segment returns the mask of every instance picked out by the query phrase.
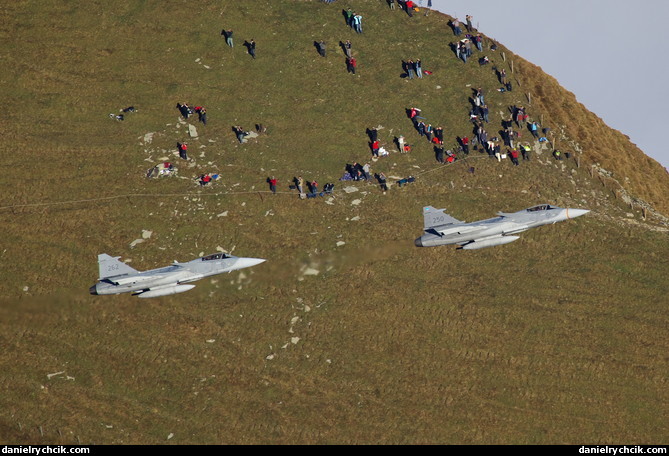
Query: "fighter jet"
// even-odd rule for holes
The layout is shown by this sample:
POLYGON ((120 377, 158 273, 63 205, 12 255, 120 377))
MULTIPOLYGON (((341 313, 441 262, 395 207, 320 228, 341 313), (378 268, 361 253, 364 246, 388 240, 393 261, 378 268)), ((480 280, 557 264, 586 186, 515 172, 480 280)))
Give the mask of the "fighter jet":
POLYGON ((443 209, 438 210, 430 206, 423 208, 424 222, 424 234, 415 240, 415 246, 422 247, 457 244, 459 249, 471 250, 511 243, 520 237, 514 235, 535 227, 550 224, 581 216, 589 212, 590 210, 562 208, 547 204, 541 204, 513 213, 498 212, 498 217, 469 223, 458 220, 445 213, 443 209))
POLYGON ((106 254, 98 254, 99 272, 99 282, 88 290, 93 295, 104 295, 126 293, 130 292, 141 298, 149 298, 170 295, 184 292, 196 287, 187 283, 199 280, 206 277, 253 266, 262 263, 266 259, 237 257, 224 253, 216 253, 183 263, 175 262, 169 266, 146 271, 138 271, 118 259, 121 257, 112 257, 106 254))

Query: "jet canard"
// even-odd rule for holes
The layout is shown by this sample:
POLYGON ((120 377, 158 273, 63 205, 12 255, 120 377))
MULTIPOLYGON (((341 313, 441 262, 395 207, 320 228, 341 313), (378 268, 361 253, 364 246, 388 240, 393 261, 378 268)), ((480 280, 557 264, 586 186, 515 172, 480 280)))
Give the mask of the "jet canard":
POLYGON ((445 213, 443 209, 436 209, 431 206, 423 207, 424 225, 424 234, 415 240, 415 246, 420 247, 426 247, 457 244, 459 249, 471 250, 506 244, 519 239, 515 234, 540 226, 555 223, 586 214, 590 210, 562 208, 548 204, 541 204, 513 213, 498 212, 498 217, 467 223, 456 219, 445 213))
POLYGON ((266 259, 237 257, 224 253, 216 253, 183 263, 175 262, 171 265, 164 267, 146 271, 138 271, 118 259, 121 257, 112 257, 106 254, 98 254, 99 274, 98 283, 89 289, 91 295, 104 295, 126 293, 131 293, 142 298, 158 297, 185 292, 195 287, 195 285, 187 284, 206 277, 253 266, 262 263, 266 259))

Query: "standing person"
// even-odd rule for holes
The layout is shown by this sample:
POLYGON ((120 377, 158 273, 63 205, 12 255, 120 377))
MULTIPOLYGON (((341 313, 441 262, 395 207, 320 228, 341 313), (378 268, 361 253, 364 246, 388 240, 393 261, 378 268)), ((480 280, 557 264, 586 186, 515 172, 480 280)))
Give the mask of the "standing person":
POLYGON ((415 64, 412 59, 407 62, 407 72, 409 76, 410 79, 413 79, 414 75, 415 64))
POLYGON ((405 149, 405 139, 403 135, 400 135, 397 140, 398 148, 399 146, 399 151, 400 153, 404 153, 405 152, 404 147, 405 149))
POLYGON ((277 179, 273 176, 267 180, 269 184, 270 189, 272 192, 272 193, 276 194, 276 191, 277 179))
POLYGON ((314 194, 318 192, 318 184, 316 180, 313 180, 310 184, 310 192, 314 194))
POLYGON ((499 144, 497 144, 493 150, 493 152, 495 153, 495 157, 499 163, 500 162, 502 161, 502 155, 501 150, 502 150, 499 144))
POLYGON ((428 16, 429 11, 432 7, 432 0, 428 0, 427 8, 425 10, 425 14, 423 15, 428 16))
POLYGON ((362 17, 360 14, 356 14, 354 17, 353 22, 354 20, 355 31, 360 34, 363 33, 362 26, 362 17))
POLYGON ((481 34, 477 34, 474 38, 475 43, 477 48, 480 52, 483 52, 483 47, 482 49, 483 41, 481 34))
POLYGON ((507 79, 506 80, 507 76, 505 69, 502 69, 500 73, 499 74, 500 82, 502 85, 506 85, 507 79))
POLYGON ((318 42, 318 49, 319 55, 323 56, 321 57, 326 57, 326 42, 322 40, 318 42))
POLYGON ((347 57, 350 58, 353 56, 351 55, 352 49, 352 44, 350 40, 346 40, 345 44, 344 45, 345 52, 347 57))
POLYGON ((454 33, 456 36, 460 36, 462 32, 461 28, 460 27, 460 22, 456 17, 452 22, 454 33))
POLYGON ((488 105, 483 104, 481 107, 481 111, 483 119, 487 124, 489 121, 489 110, 487 106, 488 105))
POLYGON ((460 49, 459 47, 460 56, 465 64, 466 62, 467 64, 468 52, 467 54, 466 42, 469 40, 464 40, 460 42, 460 49))
POLYGON ((485 103, 484 96, 484 92, 482 88, 477 88, 476 95, 480 103, 480 105, 484 105, 485 103))
POLYGON ((427 124, 425 128, 425 134, 429 142, 430 141, 431 143, 432 139, 433 128, 431 124, 427 124))
POLYGON ((480 133, 478 139, 480 144, 482 144, 482 145, 486 143, 488 139, 487 135, 487 131, 481 127, 480 133))
POLYGON ((371 143, 371 147, 373 156, 378 157, 379 152, 380 144, 378 140, 375 140, 371 143))
POLYGON ((518 166, 519 165, 518 156, 518 151, 515 149, 511 149, 509 152, 510 158, 512 162, 515 166, 518 166))
POLYGON ((356 74, 356 69, 357 63, 355 58, 349 58, 346 60, 347 64, 347 70, 349 73, 356 74))
POLYGON ((370 167, 369 163, 365 163, 365 164, 363 167, 363 175, 366 181, 369 180, 370 176, 370 167))
POLYGON ((439 144, 435 145, 434 147, 435 155, 437 162, 442 164, 445 163, 444 156, 444 149, 443 142, 440 141, 439 144))
POLYGON ((179 155, 181 159, 187 160, 188 159, 187 154, 188 147, 187 143, 177 143, 178 151, 179 149, 179 155))
POLYGON ((206 115, 206 109, 203 107, 196 107, 195 110, 197 112, 198 116, 198 120, 201 122, 202 122, 205 126, 207 122, 206 115))
POLYGON ((535 121, 530 124, 530 128, 532 135, 536 138, 534 139, 538 139, 538 125, 536 121, 535 121))
POLYGON ((389 6, 390 9, 393 10, 395 9, 395 0, 387 0, 387 2, 389 6))
POLYGON ((226 42, 229 47, 234 47, 233 40, 233 30, 224 30, 223 33, 226 39, 226 42))
POLYGON ((422 64, 420 59, 417 59, 415 63, 416 75, 417 73, 418 78, 422 78, 422 64))
POLYGON ((443 128, 439 126, 435 128, 434 133, 435 137, 439 139, 441 141, 443 141, 443 128))
POLYGON ((417 123, 417 130, 420 136, 425 136, 425 129, 426 125, 425 124, 422 120, 417 123))
POLYGON ((408 15, 409 17, 413 17, 413 9, 415 5, 412 0, 410 0, 403 2, 403 6, 405 11, 408 15))
POLYGON ((461 141, 463 153, 466 155, 470 154, 469 153, 469 139, 466 135, 465 137, 463 137, 461 141))
POLYGON ((236 126, 232 129, 234 129, 236 135, 239 142, 243 144, 245 137, 249 134, 240 126, 236 126))
POLYGON ((248 51, 251 56, 255 59, 255 54, 256 44, 253 38, 251 40, 248 45, 248 51))
POLYGON ((298 176, 295 180, 297 190, 301 195, 303 192, 303 187, 304 181, 302 177, 303 176, 298 176))
POLYGON ((470 15, 466 15, 466 28, 469 33, 472 33, 473 28, 472 21, 472 16, 470 15))
POLYGON ((350 7, 349 7, 346 12, 346 20, 347 24, 349 27, 353 27, 353 19, 355 14, 351 9, 350 7))
POLYGON ((464 42, 465 47, 465 51, 468 58, 472 56, 471 40, 467 39, 465 39, 465 44, 464 42))
POLYGON ((387 179, 384 173, 382 172, 377 175, 378 176, 377 178, 381 187, 381 189, 385 192, 388 190, 387 183, 386 184, 387 179))

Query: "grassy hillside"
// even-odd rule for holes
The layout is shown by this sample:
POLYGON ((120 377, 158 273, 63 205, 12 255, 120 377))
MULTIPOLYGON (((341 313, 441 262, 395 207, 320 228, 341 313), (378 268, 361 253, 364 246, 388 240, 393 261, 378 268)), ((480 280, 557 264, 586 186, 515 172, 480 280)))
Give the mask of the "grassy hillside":
POLYGON ((629 441, 666 443, 669 239, 660 217, 627 205, 618 188, 669 215, 669 179, 661 167, 590 113, 551 78, 502 47, 485 53, 493 62, 486 66, 458 61, 448 45, 454 38, 443 14, 413 17, 385 8, 385 1, 286 1, 156 2, 140 0, 113 5, 103 2, 15 2, 5 8, 1 53, 7 63, 1 85, 7 104, 0 218, 5 236, 0 251, 0 366, 0 442, 18 443, 560 443, 629 441), (455 147, 455 136, 471 135, 468 98, 482 86, 491 111, 489 132, 495 132, 513 104, 527 106, 529 114, 552 128, 561 149, 581 158, 557 161, 540 148, 518 168, 475 152, 451 165, 439 166, 428 143, 414 132, 404 109, 418 105, 429 122, 443 126, 449 147, 455 147), (148 269, 219 249, 269 260, 254 268, 200 282, 192 292, 152 300, 87 295, 97 276, 96 254, 104 252, 130 260, 133 268, 148 269), (530 231, 508 246, 465 252, 448 248, 416 249, 412 241, 422 233, 422 206, 445 207, 455 217, 469 221, 543 202, 593 210, 583 218, 530 231), (417 182, 384 193, 373 183, 338 182, 346 163, 367 162, 391 179, 415 175, 417 182), (335 197, 301 201, 288 185, 296 175, 336 184, 335 197), (378 126, 380 141, 393 150, 392 137, 402 133, 415 150, 372 161, 365 129, 378 126), (209 124, 180 120, 177 101, 207 107, 209 124), (401 78, 401 61, 419 58, 433 74, 417 81, 401 78), (176 178, 146 179, 145 171, 166 157, 179 168, 176 178), (239 145, 230 127, 237 124, 251 130, 256 123, 266 124, 268 133, 239 145), (492 66, 509 68, 514 60, 514 92, 501 93, 492 66), (346 26, 340 11, 350 5, 364 16, 361 36, 346 26), (358 74, 348 74, 339 41, 352 40, 358 74), (204 172, 219 172, 222 179, 203 189, 193 179, 204 172), (188 141, 190 161, 178 159, 176 141, 188 141), (129 105, 139 109, 119 122, 108 117, 129 105), (274 174, 279 180, 279 193, 269 194, 265 179, 274 174), (252 38, 258 43, 255 61, 241 44, 252 38), (234 29, 235 48, 227 47, 221 29, 234 29), (327 57, 319 57, 313 42, 327 41, 327 57), (614 174, 603 176, 589 166, 595 163, 614 174), (197 127, 198 138, 189 138, 187 124, 197 127), (146 229, 152 236, 132 247, 146 229))

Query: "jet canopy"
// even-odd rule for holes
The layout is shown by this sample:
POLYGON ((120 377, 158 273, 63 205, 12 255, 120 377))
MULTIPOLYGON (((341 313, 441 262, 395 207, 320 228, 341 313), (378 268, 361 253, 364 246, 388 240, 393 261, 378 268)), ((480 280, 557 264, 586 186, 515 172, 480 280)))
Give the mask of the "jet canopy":
POLYGON ((230 256, 224 253, 215 253, 217 254, 213 254, 202 257, 201 260, 204 261, 218 260, 230 258, 230 256))
POLYGON ((545 211, 555 209, 559 209, 555 206, 552 206, 548 204, 544 204, 540 205, 534 206, 525 210, 528 212, 532 212, 545 211))

